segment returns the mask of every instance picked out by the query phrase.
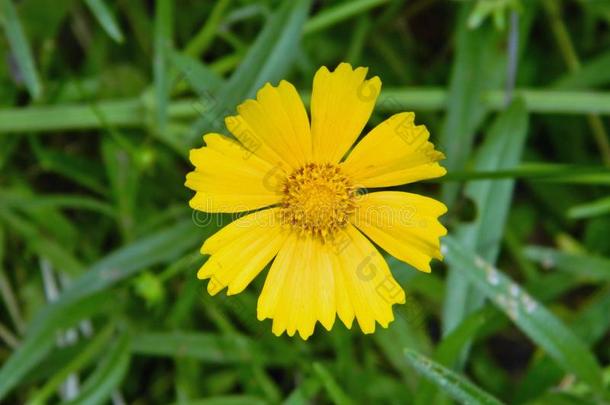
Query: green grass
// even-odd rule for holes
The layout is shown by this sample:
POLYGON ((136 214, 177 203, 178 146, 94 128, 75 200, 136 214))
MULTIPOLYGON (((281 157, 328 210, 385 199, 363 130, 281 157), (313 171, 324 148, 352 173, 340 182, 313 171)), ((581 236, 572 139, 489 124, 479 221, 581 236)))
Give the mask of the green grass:
POLYGON ((239 404, 372 403, 409 404, 598 404, 610 402, 610 226, 608 120, 610 109, 610 2, 599 0, 490 1, 398 0, 315 1, 311 0, 131 1, 0 0, 0 387, 0 403, 79 403, 239 404), (333 67, 342 61, 365 66, 384 81, 370 127, 397 111, 415 111, 418 123, 427 125, 438 148, 446 154, 447 177, 399 188, 444 200, 450 211, 442 218, 450 233, 443 240, 445 259, 426 275, 388 256, 392 273, 407 293, 407 304, 394 307, 396 320, 387 328, 365 336, 355 326, 350 332, 338 320, 330 333, 318 326, 310 340, 272 336, 270 323, 256 321, 256 303, 263 276, 238 296, 209 296, 194 275, 205 259, 197 253, 202 241, 230 220, 227 216, 206 217, 187 208, 191 193, 183 186, 190 148, 201 144, 202 132, 224 130, 223 118, 267 81, 290 80, 309 104, 313 74, 322 65, 333 67))

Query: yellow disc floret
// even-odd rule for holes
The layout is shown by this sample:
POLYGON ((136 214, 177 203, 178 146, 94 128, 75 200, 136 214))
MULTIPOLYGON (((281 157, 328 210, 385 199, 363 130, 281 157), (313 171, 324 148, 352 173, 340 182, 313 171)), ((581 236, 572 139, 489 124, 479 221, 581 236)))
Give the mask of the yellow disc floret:
POLYGON ((354 201, 356 192, 350 180, 337 165, 328 163, 309 163, 293 171, 287 178, 284 184, 281 216, 284 223, 290 226, 299 233, 312 235, 325 240, 332 236, 339 229, 347 225, 350 215, 356 210, 354 201))

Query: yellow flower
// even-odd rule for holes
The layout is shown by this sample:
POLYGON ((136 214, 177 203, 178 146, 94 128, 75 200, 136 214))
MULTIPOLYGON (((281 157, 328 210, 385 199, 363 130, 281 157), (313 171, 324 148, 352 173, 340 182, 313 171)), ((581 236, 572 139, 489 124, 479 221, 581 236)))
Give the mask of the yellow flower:
POLYGON ((393 319, 392 304, 405 302, 405 293, 392 276, 385 260, 371 241, 390 254, 424 272, 430 272, 430 258, 442 259, 438 239, 447 232, 437 218, 447 211, 443 203, 420 195, 396 191, 367 192, 369 188, 395 186, 444 175, 447 171, 437 163, 445 157, 428 141, 429 133, 424 125, 415 125, 413 112, 395 114, 377 126, 352 147, 369 119, 381 87, 379 77, 365 80, 368 69, 342 63, 332 73, 324 66, 315 74, 311 99, 311 123, 298 93, 290 83, 282 80, 276 88, 267 83, 257 94, 256 100, 248 100, 237 107, 238 115, 225 118, 226 126, 237 140, 213 132, 203 137, 206 146, 191 151, 190 158, 196 169, 187 175, 186 186, 197 192, 190 202, 192 209, 214 213, 250 212, 229 224, 205 241, 200 252, 211 256, 198 272, 199 279, 210 279, 207 288, 212 296, 228 286, 228 295, 240 293, 273 259, 258 301, 258 320, 273 319, 272 332, 279 336, 285 331, 291 336, 297 331, 304 340, 312 334, 317 320, 330 331, 337 315, 349 329, 355 317, 363 333, 374 333, 376 321, 385 328, 393 319))

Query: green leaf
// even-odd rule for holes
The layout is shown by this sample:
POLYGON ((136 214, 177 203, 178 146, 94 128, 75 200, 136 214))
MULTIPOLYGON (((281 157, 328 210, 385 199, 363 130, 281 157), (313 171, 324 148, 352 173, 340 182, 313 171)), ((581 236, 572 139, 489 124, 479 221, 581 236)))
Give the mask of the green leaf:
POLYGON ((220 88, 224 83, 224 79, 198 60, 191 57, 186 54, 175 51, 170 52, 170 58, 171 62, 181 75, 178 76, 183 76, 189 84, 193 91, 197 94, 201 94, 205 92, 213 92, 220 88))
POLYGON ((102 27, 111 38, 118 43, 122 43, 124 38, 121 30, 112 11, 111 11, 103 0, 84 0, 90 10, 102 27))
POLYGON ((282 405, 306 405, 312 403, 316 395, 320 390, 321 383, 320 383, 318 378, 311 378, 305 380, 296 387, 288 396, 284 401, 282 405))
POLYGON ((57 372, 49 379, 39 391, 35 392, 29 400, 31 404, 42 404, 48 402, 48 400, 65 380, 71 374, 78 371, 91 362, 92 358, 96 356, 108 343, 114 330, 114 325, 109 324, 90 341, 67 365, 57 372))
MULTIPOLYGON (((115 305, 107 296, 107 290, 121 281, 152 265, 174 259, 195 245, 204 235, 198 235, 191 220, 186 220, 120 249, 92 265, 82 276, 75 280, 60 296, 58 300, 40 310, 32 321, 25 342, 9 359, 0 370, 0 400, 19 382, 23 375, 33 368, 46 355, 53 345, 55 331, 59 328, 71 325, 78 320, 104 308, 101 304, 92 308, 84 303, 94 301, 101 296, 107 304, 115 305)), ((212 227, 205 230, 211 231, 212 227)))
POLYGON ((208 95, 200 100, 201 107, 198 112, 202 115, 195 123, 191 136, 191 142, 208 130, 221 130, 224 126, 224 117, 230 114, 238 103, 251 96, 266 82, 273 82, 283 78, 296 56, 296 52, 298 48, 303 24, 307 16, 311 0, 284 1, 267 23, 264 28, 248 51, 244 59, 228 81, 217 94, 212 97, 208 95))
MULTIPOLYGON (((575 334, 591 347, 593 345, 603 337, 610 326, 610 317, 607 316, 607 312, 610 305, 610 292, 606 289, 595 296, 572 320, 570 325, 575 334)), ((552 386, 560 381, 564 374, 553 362, 548 356, 535 356, 533 361, 521 381, 515 394, 514 399, 514 403, 522 403, 529 399, 535 398, 552 386)))
POLYGON ((69 154, 62 151, 57 151, 44 147, 42 143, 36 138, 30 138, 30 143, 42 169, 59 174, 99 194, 105 195, 108 191, 100 174, 100 167, 99 163, 78 155, 69 154))
POLYGON ((129 333, 123 333, 117 340, 108 350, 106 354, 91 376, 84 382, 80 394, 73 400, 67 403, 71 405, 81 404, 83 405, 107 403, 112 394, 120 385, 127 374, 130 361, 130 344, 131 342, 129 333))
MULTIPOLYGON (((442 365, 453 369, 458 364, 464 349, 475 336, 483 324, 487 323, 492 317, 490 307, 485 307, 467 316, 461 323, 442 339, 442 341, 438 344, 434 353, 433 359, 442 365)), ((418 384, 414 403, 423 405, 435 402, 436 387, 429 381, 418 384)))
POLYGON ((210 397, 203 399, 180 401, 174 405, 265 405, 270 403, 258 397, 243 395, 226 395, 224 396, 210 397))
POLYGON ((30 45, 27 39, 23 28, 13 4, 11 0, 0 0, 0 24, 3 26, 10 46, 21 74, 30 94, 34 99, 38 99, 42 93, 42 89, 37 71, 35 65, 30 45))
POLYGON ((324 366, 318 362, 314 362, 312 365, 314 373, 316 374, 320 381, 332 400, 336 404, 351 404, 352 402, 348 396, 338 384, 335 379, 331 372, 324 366))
POLYGON ((48 195, 38 195, 26 197, 20 196, 10 197, 10 205, 18 204, 24 211, 49 208, 54 209, 68 209, 90 211, 110 217, 114 219, 115 212, 112 206, 96 198, 88 197, 83 195, 61 194, 48 195))
POLYGON ((571 207, 568 212, 568 217, 574 219, 589 218, 597 216, 605 215, 610 213, 610 197, 605 197, 583 204, 576 206, 571 207))
POLYGON ((555 83, 554 87, 560 89, 584 89, 593 88, 606 85, 610 82, 610 69, 608 68, 610 65, 610 52, 604 52, 604 53, 596 57, 592 60, 583 63, 582 67, 580 69, 565 75, 556 82, 555 83))
POLYGON ((560 251, 555 249, 538 246, 528 246, 525 250, 525 254, 529 259, 537 262, 547 269, 555 269, 569 273, 580 279, 585 279, 593 281, 610 281, 610 259, 604 257, 591 255, 568 253, 560 251))
POLYGON ((281 364, 291 360, 287 358, 277 358, 269 353, 262 357, 261 349, 255 342, 248 338, 234 334, 222 336, 208 333, 176 331, 174 332, 143 332, 134 337, 132 350, 136 354, 151 356, 173 357, 180 358, 193 358, 204 362, 224 364, 247 363, 259 359, 265 362, 281 364))
POLYGON ((164 132, 167 124, 167 114, 169 94, 169 80, 168 63, 171 46, 173 26, 173 0, 160 0, 155 3, 155 22, 154 29, 155 33, 153 70, 156 102, 156 124, 158 125, 157 132, 164 132))
POLYGON ((79 260, 58 241, 46 236, 45 233, 28 221, 22 218, 11 211, 0 207, 0 220, 8 225, 41 257, 48 259, 59 271, 67 274, 76 275, 80 273, 82 266, 79 260))
POLYGON ((368 10, 387 3, 390 0, 354 0, 347 2, 341 3, 325 9, 310 19, 305 25, 303 30, 304 34, 310 34, 322 31, 332 26, 349 18, 363 14, 368 10))
POLYGON ((463 404, 482 405, 501 405, 502 403, 490 394, 484 391, 460 375, 448 369, 415 351, 409 349, 405 349, 404 353, 410 364, 421 374, 429 380, 433 382, 457 401, 463 404))
POLYGON ((449 263, 461 269, 462 275, 466 277, 518 326, 523 332, 539 345, 568 373, 574 374, 599 392, 603 392, 600 367, 593 355, 581 341, 557 318, 517 284, 455 239, 447 235, 443 240, 443 246, 446 252, 445 257, 449 263))
POLYGON ((116 310, 116 304, 111 301, 115 298, 107 292, 88 296, 79 301, 78 305, 66 306, 61 306, 60 302, 56 302, 47 306, 39 312, 37 325, 30 325, 25 340, 19 348, 9 357, 0 370, 0 399, 4 398, 8 392, 18 384, 25 374, 35 368, 54 346, 58 330, 72 326, 81 319, 90 317, 95 314, 112 309, 116 310))
POLYGON ((232 0, 220 0, 215 3, 213 8, 201 29, 199 31, 188 43, 184 50, 184 54, 190 57, 196 58, 205 52, 218 32, 220 24, 228 6, 232 0))
MULTIPOLYGON (((497 87, 501 82, 504 72, 502 68, 505 58, 499 51, 498 43, 500 39, 499 33, 492 28, 487 26, 473 31, 467 27, 467 17, 472 8, 472 4, 464 4, 460 11, 456 36, 455 58, 452 69, 447 98, 447 112, 438 148, 448 157, 442 164, 450 171, 463 168, 471 151, 475 133, 488 111, 488 107, 481 101, 484 91, 497 87)), ((443 186, 443 200, 451 207, 457 195, 458 189, 458 184, 448 184, 443 186)))
MULTIPOLYGON (((513 192, 514 180, 506 179, 504 180, 473 181, 467 184, 464 193, 475 205, 476 217, 472 222, 459 225, 455 231, 456 237, 464 246, 481 254, 484 259, 493 263, 496 261, 513 192)), ((526 108, 522 100, 517 99, 503 112, 495 120, 483 144, 477 154, 475 164, 476 170, 500 170, 516 166, 520 159, 527 134, 528 120, 526 108)), ((447 289, 443 311, 443 329, 445 334, 455 328, 467 314, 480 306, 483 300, 481 293, 474 289, 462 275, 461 269, 450 266, 447 284, 452 287, 447 289)))
POLYGON ((117 143, 114 139, 107 137, 102 140, 101 144, 102 154, 109 182, 112 187, 112 193, 115 201, 117 218, 124 240, 128 241, 132 239, 136 222, 135 214, 136 212, 135 204, 139 186, 140 185, 138 169, 133 160, 133 154, 131 154, 117 143))

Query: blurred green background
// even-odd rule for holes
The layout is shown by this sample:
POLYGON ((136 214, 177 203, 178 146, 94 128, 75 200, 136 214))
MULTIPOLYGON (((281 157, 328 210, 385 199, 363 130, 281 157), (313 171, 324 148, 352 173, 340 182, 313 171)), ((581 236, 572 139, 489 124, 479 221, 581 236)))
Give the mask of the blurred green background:
POLYGON ((610 402, 610 150, 607 133, 610 110, 610 0, 356 0, 352 1, 0 0, 0 403, 239 404, 287 403, 498 404, 600 404, 610 402), (401 188, 441 199, 450 207, 443 219, 450 233, 443 241, 446 261, 426 275, 388 257, 394 275, 407 292, 407 304, 395 307, 396 322, 372 335, 363 335, 356 326, 350 331, 337 321, 331 333, 319 327, 309 340, 272 336, 270 321, 256 321, 256 302, 263 276, 239 296, 210 298, 194 275, 204 259, 197 249, 228 218, 193 213, 186 204, 192 193, 183 187, 190 147, 199 146, 204 131, 223 131, 223 118, 267 81, 291 80, 307 100, 313 75, 322 64, 332 68, 342 61, 367 67, 384 82, 371 126, 399 110, 416 111, 418 123, 427 125, 438 148, 446 154, 447 177, 401 188))

